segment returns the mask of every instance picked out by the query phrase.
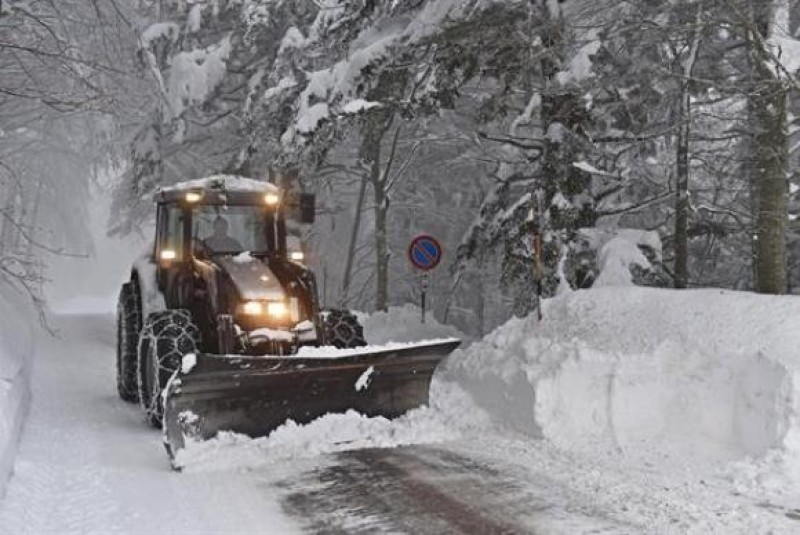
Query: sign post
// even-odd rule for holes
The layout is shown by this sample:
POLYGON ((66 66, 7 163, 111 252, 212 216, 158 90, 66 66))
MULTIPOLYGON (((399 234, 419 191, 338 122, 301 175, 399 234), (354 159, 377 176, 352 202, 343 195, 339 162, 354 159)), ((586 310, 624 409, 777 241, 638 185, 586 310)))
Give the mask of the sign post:
POLYGON ((433 236, 426 234, 421 234, 413 238, 408 248, 407 255, 412 265, 417 269, 422 271, 421 282, 421 307, 422 323, 425 324, 426 302, 426 295, 429 282, 429 272, 437 266, 441 260, 442 254, 442 249, 440 244, 433 236))
POLYGON ((424 325, 425 322, 426 306, 426 294, 429 282, 429 272, 423 272, 421 278, 421 321, 424 325))

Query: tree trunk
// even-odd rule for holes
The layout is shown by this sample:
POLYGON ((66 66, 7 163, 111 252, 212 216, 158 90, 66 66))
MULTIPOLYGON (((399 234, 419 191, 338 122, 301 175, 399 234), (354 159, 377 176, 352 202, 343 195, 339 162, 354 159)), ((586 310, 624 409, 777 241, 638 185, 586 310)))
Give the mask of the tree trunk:
POLYGON ((359 190, 354 221, 350 239, 348 246, 348 251, 344 273, 341 293, 339 300, 342 305, 346 305, 349 298, 349 293, 356 247, 360 228, 363 205, 367 186, 367 180, 362 178, 359 190))
POLYGON ((689 113, 690 99, 687 84, 681 84, 684 86, 680 96, 680 101, 678 119, 679 123, 677 132, 676 149, 676 191, 674 248, 675 252, 674 269, 675 274, 673 287, 681 289, 686 288, 688 283, 688 231, 689 189, 689 113))
POLYGON ((766 50, 768 37, 775 30, 773 18, 776 7, 773 2, 758 2, 753 4, 754 14, 748 37, 754 82, 749 95, 749 110, 754 130, 751 145, 750 179, 755 192, 756 226, 755 260, 756 290, 761 293, 784 294, 787 288, 786 226, 787 216, 787 182, 788 138, 786 126, 787 104, 787 88, 774 72, 770 52, 766 50))
POLYGON ((389 268, 388 235, 387 227, 388 221, 390 179, 389 174, 392 169, 401 128, 397 128, 389 146, 386 162, 382 162, 382 145, 385 135, 390 129, 394 121, 395 114, 394 110, 378 110, 368 118, 362 131, 363 139, 361 150, 361 159, 369 165, 369 175, 365 178, 373 188, 374 207, 375 243, 376 267, 375 271, 376 279, 376 309, 384 311, 388 309, 389 297, 389 268))
POLYGON ((752 96, 752 105, 757 119, 753 150, 754 163, 751 177, 757 195, 756 204, 756 290, 761 293, 780 294, 785 293, 787 285, 786 246, 785 230, 787 217, 787 190, 786 167, 788 151, 786 124, 786 91, 776 89, 775 84, 769 84, 752 96))
POLYGON ((688 260, 689 180, 690 131, 692 119, 691 100, 691 83, 701 41, 702 11, 698 5, 697 10, 695 30, 688 40, 688 52, 685 56, 673 48, 674 61, 679 62, 678 77, 679 83, 676 150, 676 191, 674 247, 675 254, 674 269, 675 274, 674 283, 675 288, 683 289, 687 287, 689 281, 688 260))
POLYGON ((372 165, 372 179, 374 194, 375 236, 376 268, 376 309, 385 311, 388 307, 388 291, 389 277, 388 268, 387 219, 388 205, 389 201, 383 186, 381 168, 379 158, 377 156, 372 165))

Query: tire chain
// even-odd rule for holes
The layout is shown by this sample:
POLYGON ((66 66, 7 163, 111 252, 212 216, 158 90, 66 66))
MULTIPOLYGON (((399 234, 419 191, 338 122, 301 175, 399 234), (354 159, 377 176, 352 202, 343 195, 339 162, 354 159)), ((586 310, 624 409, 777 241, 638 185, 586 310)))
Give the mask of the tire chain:
MULTIPOLYGON (((160 425, 162 413, 162 403, 161 396, 168 380, 171 376, 181 365, 183 356, 190 353, 197 351, 200 335, 198 328, 193 322, 190 313, 185 310, 178 309, 156 312, 152 314, 143 328, 139 346, 140 356, 140 365, 145 363, 142 351, 147 351, 150 358, 155 358, 157 362, 157 377, 150 376, 149 385, 152 391, 144 393, 144 385, 140 384, 139 390, 143 408, 148 419, 152 425, 156 426, 160 425)), ((151 370, 147 369, 146 373, 151 374, 151 370)))
POLYGON ((344 309, 331 309, 324 312, 324 319, 327 343, 339 348, 351 348, 365 346, 366 342, 363 333, 363 328, 358 321, 355 315, 349 311, 344 309))

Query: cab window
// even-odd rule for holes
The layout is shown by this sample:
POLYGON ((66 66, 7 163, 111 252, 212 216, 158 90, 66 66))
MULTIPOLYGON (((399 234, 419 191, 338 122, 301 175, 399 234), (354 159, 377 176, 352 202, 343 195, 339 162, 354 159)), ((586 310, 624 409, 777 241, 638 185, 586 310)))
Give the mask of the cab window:
POLYGON ((159 224, 158 226, 160 233, 157 240, 156 255, 158 260, 163 261, 178 261, 182 260, 183 252, 183 217, 182 210, 177 206, 161 206, 159 213, 159 224))
POLYGON ((271 253, 274 248, 269 241, 270 235, 266 230, 269 218, 263 206, 257 205, 229 206, 202 205, 195 208, 193 212, 193 227, 192 231, 193 243, 196 250, 202 250, 208 254, 235 254, 247 251, 254 253, 271 253))

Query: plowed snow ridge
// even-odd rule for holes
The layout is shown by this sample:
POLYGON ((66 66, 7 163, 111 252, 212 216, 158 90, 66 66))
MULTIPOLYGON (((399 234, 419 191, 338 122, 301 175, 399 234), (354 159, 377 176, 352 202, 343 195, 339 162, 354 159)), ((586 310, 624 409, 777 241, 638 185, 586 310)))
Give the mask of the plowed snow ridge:
POLYGON ((630 287, 577 291, 546 301, 542 323, 531 317, 513 319, 476 344, 453 355, 448 366, 450 372, 497 421, 527 435, 546 439, 567 450, 619 452, 630 458, 659 464, 665 454, 701 458, 711 463, 741 462, 745 466, 732 468, 732 476, 755 493, 772 490, 792 499, 800 494, 800 353, 800 299, 796 296, 772 296, 710 289, 680 291, 630 287))

